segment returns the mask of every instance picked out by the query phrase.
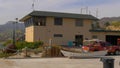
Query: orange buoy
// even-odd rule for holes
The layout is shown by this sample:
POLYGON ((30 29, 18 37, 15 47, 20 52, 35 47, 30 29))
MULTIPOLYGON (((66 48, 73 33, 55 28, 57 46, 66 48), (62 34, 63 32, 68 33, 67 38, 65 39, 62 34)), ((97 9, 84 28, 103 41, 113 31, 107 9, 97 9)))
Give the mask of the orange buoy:
POLYGON ((82 49, 84 52, 88 52, 89 51, 89 47, 85 46, 83 46, 82 49))

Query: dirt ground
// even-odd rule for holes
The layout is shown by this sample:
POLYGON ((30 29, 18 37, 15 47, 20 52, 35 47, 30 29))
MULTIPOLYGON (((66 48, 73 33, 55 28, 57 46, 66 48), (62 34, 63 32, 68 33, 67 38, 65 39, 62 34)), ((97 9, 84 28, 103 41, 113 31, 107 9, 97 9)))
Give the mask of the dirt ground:
MULTIPOLYGON (((79 59, 81 58, 77 59, 62 58, 28 58, 24 59, 0 59, 0 68, 103 68, 103 64, 100 60, 100 58, 89 58, 79 59)), ((110 56, 113 57, 115 60, 115 67, 113 68, 120 68, 120 56, 110 56)))

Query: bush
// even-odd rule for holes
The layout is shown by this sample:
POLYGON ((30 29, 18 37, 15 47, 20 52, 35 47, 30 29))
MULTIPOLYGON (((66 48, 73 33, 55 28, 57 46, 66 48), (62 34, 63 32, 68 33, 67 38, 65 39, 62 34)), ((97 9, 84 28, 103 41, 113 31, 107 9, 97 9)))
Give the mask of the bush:
POLYGON ((6 46, 7 46, 7 45, 12 43, 12 40, 9 40, 7 41, 2 45, 6 46))
POLYGON ((29 48, 33 49, 38 48, 38 47, 43 45, 43 42, 39 41, 41 42, 29 42, 19 41, 21 42, 16 42, 16 45, 17 49, 21 49, 26 47, 29 48))
MULTIPOLYGON (((43 42, 40 41, 36 42, 29 42, 21 41, 17 41, 16 44, 17 49, 21 49, 26 47, 34 49, 39 47, 39 46, 43 45, 43 42)), ((9 40, 7 41, 2 45, 6 46, 12 43, 12 42, 13 41, 9 40)))
POLYGON ((13 54, 9 53, 0 53, 0 58, 6 57, 4 58, 11 56, 13 54))

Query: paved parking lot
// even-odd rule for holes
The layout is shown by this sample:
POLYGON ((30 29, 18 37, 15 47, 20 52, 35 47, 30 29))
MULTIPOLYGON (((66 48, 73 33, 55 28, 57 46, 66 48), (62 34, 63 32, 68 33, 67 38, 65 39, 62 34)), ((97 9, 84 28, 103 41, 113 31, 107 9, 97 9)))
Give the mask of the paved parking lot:
MULTIPOLYGON (((81 59, 80 58, 78 59, 61 58, 31 58, 33 59, 29 58, 31 59, 0 59, 0 68, 103 68, 103 64, 100 60, 100 58, 89 58, 85 59, 87 58, 81 59)), ((115 67, 113 68, 120 68, 119 61, 120 63, 120 56, 110 56, 113 57, 115 60, 115 67)))

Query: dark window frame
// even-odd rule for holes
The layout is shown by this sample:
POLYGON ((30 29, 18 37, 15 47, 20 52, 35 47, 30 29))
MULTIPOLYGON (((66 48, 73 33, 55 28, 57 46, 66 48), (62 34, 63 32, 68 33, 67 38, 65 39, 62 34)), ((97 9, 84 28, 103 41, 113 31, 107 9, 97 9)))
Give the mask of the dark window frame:
POLYGON ((63 37, 63 34, 54 34, 54 37, 63 37))
POLYGON ((25 27, 28 27, 33 25, 33 18, 32 17, 26 20, 25 21, 25 27))
POLYGON ((75 26, 80 27, 84 26, 84 20, 82 19, 76 19, 75 22, 75 26))
POLYGON ((46 26, 46 17, 44 16, 38 16, 40 17, 36 16, 34 18, 34 25, 37 26, 46 26))
POLYGON ((40 17, 38 20, 38 25, 41 26, 46 26, 46 18, 44 17, 40 17))
POLYGON ((58 26, 62 26, 63 24, 63 18, 57 17, 55 17, 54 20, 54 25, 58 26))

